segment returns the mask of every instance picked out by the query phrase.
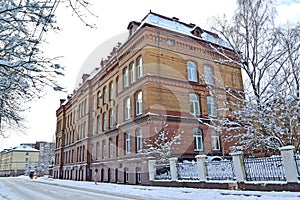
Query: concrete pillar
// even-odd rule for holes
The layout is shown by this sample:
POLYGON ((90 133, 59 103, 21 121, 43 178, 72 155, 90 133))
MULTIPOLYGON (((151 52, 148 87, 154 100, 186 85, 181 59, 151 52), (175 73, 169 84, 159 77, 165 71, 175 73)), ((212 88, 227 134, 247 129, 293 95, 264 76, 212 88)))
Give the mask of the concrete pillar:
POLYGON ((176 166, 178 158, 170 158, 169 161, 170 165, 171 181, 176 181, 178 178, 177 168, 176 166))
POLYGON ((294 146, 287 146, 279 148, 283 160, 283 164, 285 172, 287 182, 289 182, 293 183, 298 182, 298 175, 297 166, 294 157, 294 146))
POLYGON ((207 181, 207 172, 205 163, 206 159, 206 155, 198 155, 194 158, 196 158, 198 170, 198 175, 200 182, 204 182, 207 181))
POLYGON ((154 157, 149 157, 148 160, 148 169, 149 177, 149 181, 154 181, 155 179, 155 172, 156 174, 155 165, 156 161, 154 157))
POLYGON ((233 164, 234 170, 236 177, 236 179, 238 183, 241 182, 245 182, 246 175, 245 172, 244 164, 243 159, 243 152, 233 152, 235 153, 230 153, 230 154, 233 158, 233 164))

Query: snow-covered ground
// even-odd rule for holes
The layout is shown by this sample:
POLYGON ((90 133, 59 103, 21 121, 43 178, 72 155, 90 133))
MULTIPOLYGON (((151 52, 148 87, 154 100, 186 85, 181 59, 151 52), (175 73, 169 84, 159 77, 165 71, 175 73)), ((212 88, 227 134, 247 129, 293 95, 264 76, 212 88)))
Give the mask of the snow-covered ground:
POLYGON ((45 177, 43 178, 39 178, 35 181, 51 184, 56 184, 66 186, 97 190, 102 191, 106 193, 111 192, 119 194, 124 194, 137 196, 151 199, 155 199, 190 200, 203 200, 238 200, 242 199, 249 200, 300 200, 300 192, 272 192, 250 191, 223 190, 207 189, 180 188, 164 187, 153 187, 147 186, 127 185, 117 184, 103 183, 99 183, 96 185, 92 182, 76 181, 64 180, 52 179, 45 177))

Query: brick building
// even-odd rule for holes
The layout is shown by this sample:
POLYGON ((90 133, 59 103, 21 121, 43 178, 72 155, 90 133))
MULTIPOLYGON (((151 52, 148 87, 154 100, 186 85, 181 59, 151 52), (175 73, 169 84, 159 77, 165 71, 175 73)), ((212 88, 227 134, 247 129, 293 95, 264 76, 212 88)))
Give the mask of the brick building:
POLYGON ((192 24, 183 23, 176 18, 170 18, 151 12, 140 22, 133 21, 128 24, 129 35, 128 40, 123 44, 114 48, 109 57, 97 68, 90 74, 84 74, 82 78, 83 82, 77 90, 65 100, 61 100, 61 104, 57 112, 57 122, 54 171, 54 178, 60 178, 78 180, 91 180, 94 172, 97 168, 100 181, 136 184, 148 184, 148 174, 147 157, 141 151, 145 145, 143 141, 153 136, 156 128, 160 128, 167 123, 169 131, 182 132, 181 141, 175 148, 172 154, 180 159, 190 159, 199 154, 222 155, 228 154, 228 145, 224 142, 223 135, 218 133, 207 125, 211 119, 216 119, 221 116, 228 116, 231 109, 220 109, 229 98, 224 92, 224 88, 243 91, 242 77, 240 68, 216 62, 220 57, 213 51, 212 46, 218 47, 222 46, 230 55, 230 50, 222 40, 217 35, 192 24))

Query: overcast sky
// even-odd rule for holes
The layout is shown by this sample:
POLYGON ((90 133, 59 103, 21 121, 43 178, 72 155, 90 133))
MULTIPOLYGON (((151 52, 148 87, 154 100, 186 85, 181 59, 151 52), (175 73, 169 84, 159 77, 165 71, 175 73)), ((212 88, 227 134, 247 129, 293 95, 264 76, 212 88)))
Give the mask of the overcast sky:
MULTIPOLYGON (((127 26, 130 21, 140 21, 151 11, 170 17, 177 17, 182 21, 188 23, 193 23, 205 29, 209 29, 208 18, 214 16, 226 14, 228 16, 232 16, 236 6, 235 0, 189 0, 185 1, 179 0, 112 0, 106 1, 90 0, 94 5, 90 8, 98 17, 94 19, 91 15, 86 21, 97 24, 97 29, 91 29, 87 27, 72 15, 72 13, 63 7, 58 8, 58 23, 63 30, 55 34, 51 34, 47 36, 48 44, 45 45, 44 52, 51 57, 64 56, 59 61, 65 68, 65 76, 60 81, 67 91, 66 93, 56 93, 50 90, 45 92, 45 96, 30 105, 31 109, 25 113, 27 129, 20 133, 11 132, 9 138, 4 139, 0 138, 0 150, 18 145, 21 143, 34 143, 37 141, 52 141, 55 133, 56 123, 55 113, 59 105, 59 98, 65 98, 69 94, 77 87, 78 77, 81 77, 81 72, 89 73, 92 68, 98 66, 103 56, 98 49, 110 49, 110 44, 114 45, 125 36, 127 30, 127 26)), ((288 20, 292 21, 296 21, 300 19, 300 0, 280 0, 280 5, 277 10, 278 12, 278 21, 282 23, 288 20)))

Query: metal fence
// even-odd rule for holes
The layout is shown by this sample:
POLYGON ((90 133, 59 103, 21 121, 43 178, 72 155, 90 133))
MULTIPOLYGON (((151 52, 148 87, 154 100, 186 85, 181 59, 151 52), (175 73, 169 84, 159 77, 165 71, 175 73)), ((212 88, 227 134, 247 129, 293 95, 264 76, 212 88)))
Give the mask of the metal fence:
POLYGON ((176 168, 177 166, 178 178, 180 180, 199 180, 198 171, 197 163, 195 162, 185 162, 181 163, 177 163, 176 168))
POLYGON ((156 169, 155 180, 171 180, 171 178, 170 165, 168 164, 156 164, 155 167, 156 169))
POLYGON ((233 180, 236 178, 234 172, 233 166, 233 162, 230 160, 224 160, 220 161, 212 161, 206 162, 207 175, 207 179, 210 180, 233 180))
POLYGON ((300 154, 295 154, 295 156, 294 156, 297 168, 298 173, 298 177, 300 177, 300 154))
POLYGON ((246 176, 246 180, 249 181, 286 181, 285 172, 283 166, 283 164, 282 157, 278 156, 276 157, 255 158, 244 158, 244 164, 246 176))

